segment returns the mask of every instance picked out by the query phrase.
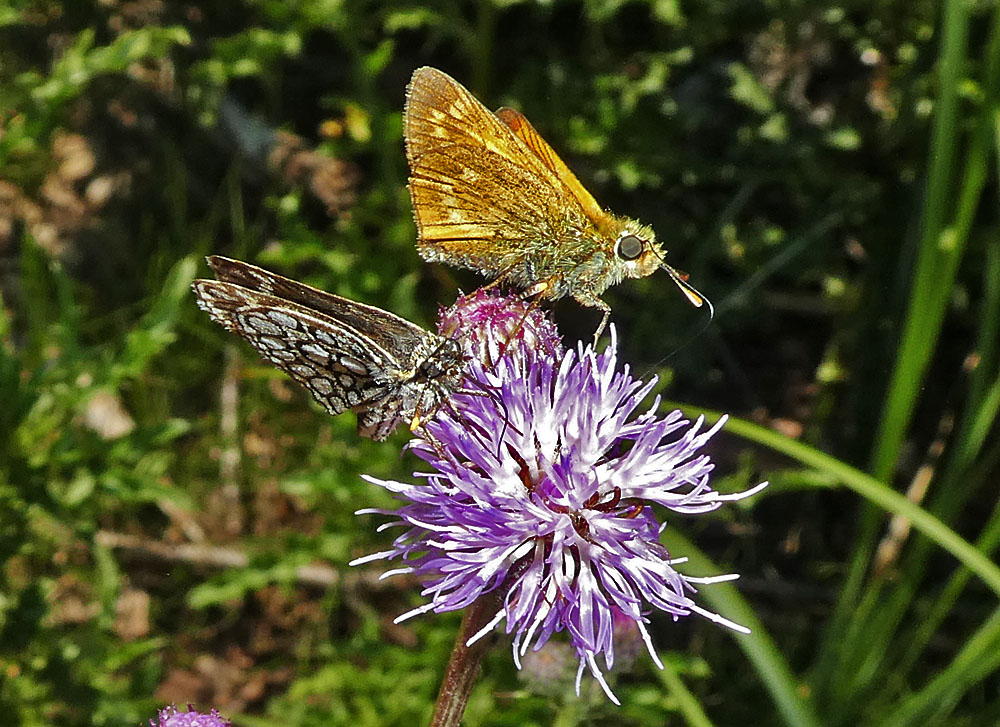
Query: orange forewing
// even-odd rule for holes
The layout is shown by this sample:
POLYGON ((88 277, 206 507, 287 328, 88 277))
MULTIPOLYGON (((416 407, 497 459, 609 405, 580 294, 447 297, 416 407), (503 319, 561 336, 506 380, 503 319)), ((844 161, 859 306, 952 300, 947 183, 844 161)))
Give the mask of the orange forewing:
POLYGON ((408 160, 411 168, 410 188, 421 247, 440 249, 450 255, 460 255, 484 270, 494 268, 500 257, 522 253, 526 245, 551 237, 550 220, 564 219, 566 206, 576 208, 577 214, 593 219, 592 209, 601 210, 549 147, 530 130, 559 166, 555 166, 522 136, 484 106, 461 85, 435 68, 418 68, 409 87, 404 121, 408 160), (563 181, 562 169, 584 196, 576 193, 572 185, 563 181))

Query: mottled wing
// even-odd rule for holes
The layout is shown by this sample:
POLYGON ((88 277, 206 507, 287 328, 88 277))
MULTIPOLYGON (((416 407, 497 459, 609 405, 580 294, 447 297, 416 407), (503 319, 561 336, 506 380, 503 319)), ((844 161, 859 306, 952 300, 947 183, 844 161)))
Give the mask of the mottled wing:
MULTIPOLYGON (((377 415, 384 402, 396 394, 406 372, 400 372, 397 360, 369 337, 325 313, 307 308, 295 302, 225 281, 196 280, 193 284, 199 306, 223 327, 247 340, 261 356, 307 388, 314 398, 332 415, 351 409, 361 413, 363 422, 377 415)), ((397 417, 377 428, 368 427, 374 439, 384 439, 399 422, 397 417)))
POLYGON ((525 116, 517 110, 507 107, 503 107, 495 112, 496 117, 514 133, 562 183, 566 190, 578 203, 590 220, 600 229, 604 226, 604 222, 608 216, 605 212, 553 149, 538 133, 525 116))
POLYGON ((568 215, 584 218, 585 211, 557 177, 517 135, 452 78, 435 69, 424 67, 415 71, 408 90, 404 131, 411 174, 409 185, 419 237, 418 250, 425 259, 444 261, 496 274, 517 263, 530 249, 557 239, 568 215))
POLYGON ((413 365, 412 354, 431 334, 420 327, 385 310, 353 301, 315 288, 241 261, 219 256, 209 256, 208 262, 219 280, 296 304, 315 313, 322 314, 352 329, 362 337, 375 341, 392 357, 396 364, 408 368, 413 365))

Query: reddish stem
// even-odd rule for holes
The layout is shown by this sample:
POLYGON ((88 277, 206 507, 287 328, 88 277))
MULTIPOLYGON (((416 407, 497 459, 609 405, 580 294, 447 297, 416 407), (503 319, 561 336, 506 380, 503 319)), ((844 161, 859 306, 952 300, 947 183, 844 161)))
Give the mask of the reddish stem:
POLYGON ((502 594, 498 599, 493 596, 501 589, 497 590, 480 598, 466 609, 455 645, 452 651, 442 682, 431 721, 429 727, 458 727, 473 687, 478 676, 482 660, 492 639, 484 636, 469 647, 468 640, 480 630, 494 614, 502 598, 502 594))
POLYGON ((514 582, 521 577, 531 560, 525 559, 511 568, 501 586, 482 596, 466 609, 455 644, 444 675, 429 727, 458 727, 479 672, 482 660, 492 640, 489 636, 484 636, 471 645, 467 645, 468 640, 482 629, 503 605, 504 600, 514 582))

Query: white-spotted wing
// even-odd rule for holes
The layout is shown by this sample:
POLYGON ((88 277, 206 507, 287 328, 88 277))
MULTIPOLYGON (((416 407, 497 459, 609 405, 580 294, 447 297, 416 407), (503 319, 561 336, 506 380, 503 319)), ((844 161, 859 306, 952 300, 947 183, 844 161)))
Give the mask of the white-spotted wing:
POLYGON ((465 360, 457 342, 425 330, 389 312, 336 296, 237 260, 214 256, 207 258, 218 280, 197 280, 192 284, 200 307, 225 328, 247 340, 261 356, 307 388, 314 398, 334 416, 350 408, 358 414, 358 432, 377 441, 384 440, 402 421, 412 426, 429 417, 461 386, 465 360))

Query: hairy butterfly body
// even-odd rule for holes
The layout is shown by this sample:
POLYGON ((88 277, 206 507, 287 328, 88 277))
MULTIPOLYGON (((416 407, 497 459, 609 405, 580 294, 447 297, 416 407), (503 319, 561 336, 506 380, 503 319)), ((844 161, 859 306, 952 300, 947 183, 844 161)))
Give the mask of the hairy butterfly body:
POLYGON ((214 255, 207 259, 218 280, 197 280, 192 284, 200 305, 217 323, 248 341, 261 356, 304 386, 328 412, 335 415, 349 409, 358 413, 358 433, 381 442, 402 422, 414 429, 421 420, 429 418, 459 389, 466 361, 457 342, 425 330, 389 312, 333 295, 240 261, 214 255))

